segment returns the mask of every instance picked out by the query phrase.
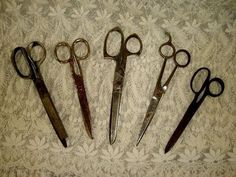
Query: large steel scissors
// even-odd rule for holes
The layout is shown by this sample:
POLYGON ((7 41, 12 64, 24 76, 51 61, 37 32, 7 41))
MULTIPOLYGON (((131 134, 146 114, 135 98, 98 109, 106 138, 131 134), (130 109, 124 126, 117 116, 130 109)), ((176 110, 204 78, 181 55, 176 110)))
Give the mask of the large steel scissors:
POLYGON ((159 48, 159 52, 161 56, 162 56, 164 60, 156 85, 154 92, 149 105, 143 122, 136 145, 138 145, 140 142, 146 131, 154 116, 158 105, 163 95, 166 91, 168 87, 169 83, 174 75, 174 74, 178 67, 185 67, 190 63, 190 59, 191 57, 188 51, 184 49, 181 49, 177 51, 176 50, 172 42, 172 40, 171 36, 168 32, 164 33, 168 36, 169 40, 161 45, 159 48), (171 58, 174 60, 175 64, 175 66, 165 83, 162 86, 162 83, 161 83, 165 68, 166 64, 168 59, 172 59, 171 58), (183 64, 178 62, 177 59, 178 54, 181 54, 179 53, 184 53, 186 56, 186 62, 183 64), (173 50, 172 51, 170 55, 166 54, 162 51, 164 47, 169 47, 173 50))
POLYGON ((193 75, 191 80, 190 83, 191 90, 195 93, 194 99, 193 100, 189 106, 182 119, 175 130, 168 142, 165 148, 165 153, 166 153, 172 148, 179 138, 190 121, 193 117, 195 113, 198 109, 206 97, 206 96, 217 97, 221 95, 223 93, 224 89, 224 83, 221 79, 216 77, 211 79, 210 80, 211 73, 209 69, 205 67, 202 67, 197 70, 193 75), (204 72, 207 73, 205 77, 205 79, 200 89, 198 89, 194 86, 197 81, 196 82, 198 75, 199 75, 204 72), (216 83, 217 86, 218 84, 218 88, 216 91, 212 91, 210 86, 214 84, 212 83, 216 83))
POLYGON ((114 78, 113 83, 113 87, 111 105, 110 119, 109 126, 109 141, 111 145, 115 142, 117 134, 117 127, 118 121, 120 114, 119 115, 120 109, 120 104, 121 98, 124 79, 126 66, 127 58, 127 57, 131 55, 135 55, 139 56, 141 54, 142 48, 142 42, 139 36, 135 33, 130 35, 125 39, 124 40, 124 35, 122 31, 119 27, 115 27, 108 32, 105 39, 104 45, 104 49, 103 54, 104 52, 104 57, 107 58, 113 59, 116 63, 114 78), (120 34, 121 38, 121 42, 120 49, 117 55, 110 55, 107 50, 107 41, 109 36, 112 32, 116 32, 120 34), (140 45, 139 50, 135 52, 128 50, 127 45, 127 44, 130 39, 137 39, 140 45))
POLYGON ((13 50, 12 55, 12 62, 14 67, 16 71, 19 76, 25 79, 29 79, 33 80, 35 86, 41 99, 41 100, 50 120, 55 131, 60 140, 64 147, 67 147, 67 144, 66 139, 68 136, 56 109, 51 98, 43 79, 42 75, 41 75, 39 67, 44 61, 46 57, 46 50, 42 44, 37 41, 35 41, 30 43, 27 47, 28 48, 21 47, 17 47, 13 50), (28 74, 24 72, 20 71, 23 69, 19 69, 17 60, 20 60, 21 56, 24 58, 29 70, 28 74), (36 47, 38 47, 42 49, 42 55, 36 60, 32 58, 32 50, 36 47))
POLYGON ((84 84, 84 82, 81 65, 80 64, 80 60, 84 60, 87 59, 90 53, 90 48, 88 43, 85 39, 79 38, 73 42, 71 47, 67 42, 61 42, 57 44, 54 51, 56 58, 56 60, 63 64, 69 63, 73 79, 77 89, 77 92, 81 108, 82 115, 84 123, 85 128, 88 135, 92 140, 93 138, 92 133, 91 122, 91 118, 88 101, 87 100, 86 92, 84 84), (59 49, 63 47, 66 47, 69 51, 69 57, 67 58, 61 59, 58 54, 59 49), (76 50, 76 45, 80 45, 78 44, 84 44, 87 50, 85 54, 80 56, 81 55, 77 55, 76 50), (76 73, 75 68, 77 68, 79 72, 77 73, 79 74, 76 73))

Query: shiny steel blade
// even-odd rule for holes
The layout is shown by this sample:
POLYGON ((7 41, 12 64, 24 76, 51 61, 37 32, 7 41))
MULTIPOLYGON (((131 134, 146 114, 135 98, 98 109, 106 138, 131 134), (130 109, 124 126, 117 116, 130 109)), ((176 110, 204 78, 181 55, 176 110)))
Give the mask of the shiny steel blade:
POLYGON ((41 78, 38 78, 34 80, 34 83, 36 87, 42 102, 45 109, 47 113, 53 127, 56 132, 56 133, 64 147, 67 147, 66 139, 68 136, 66 131, 64 127, 56 109, 49 94, 44 82, 41 78))
POLYGON ((109 134, 109 138, 110 144, 113 144, 115 142, 117 134, 118 121, 120 117, 119 110, 120 112, 120 107, 121 93, 117 92, 116 92, 112 94, 112 101, 111 108, 110 121, 109 134))
POLYGON ((77 87, 77 91, 81 108, 81 110, 83 117, 84 125, 87 133, 90 138, 93 139, 91 124, 91 117, 89 108, 89 104, 88 103, 85 89, 83 79, 81 76, 77 75, 73 75, 74 80, 75 78, 75 83, 77 87))
POLYGON ((148 107, 148 109, 146 113, 145 118, 142 125, 139 135, 139 137, 138 137, 136 146, 138 146, 138 145, 140 142, 146 131, 154 116, 158 105, 161 98, 161 96, 159 97, 153 96, 148 107))
POLYGON ((117 134, 117 126, 120 115, 119 113, 120 111, 120 104, 122 92, 123 85, 125 72, 126 62, 126 58, 122 58, 118 60, 116 65, 114 78, 113 85, 113 89, 111 105, 111 109, 109 127, 109 140, 110 144, 113 144, 115 142, 117 134))
POLYGON ((182 119, 175 130, 168 142, 165 148, 165 153, 166 153, 172 148, 179 138, 190 121, 197 110, 199 106, 197 106, 196 107, 195 102, 192 102, 185 113, 182 119))

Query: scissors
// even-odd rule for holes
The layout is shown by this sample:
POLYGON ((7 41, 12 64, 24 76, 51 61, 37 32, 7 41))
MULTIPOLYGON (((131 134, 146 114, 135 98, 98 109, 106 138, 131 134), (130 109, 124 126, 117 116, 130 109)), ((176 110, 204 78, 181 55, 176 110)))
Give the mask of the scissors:
POLYGON ((111 145, 115 142, 117 134, 117 130, 118 120, 120 116, 119 111, 120 113, 120 104, 122 92, 123 84, 124 80, 127 57, 131 55, 135 55, 139 56, 141 54, 142 48, 142 42, 139 36, 135 33, 130 35, 125 39, 124 40, 124 35, 122 31, 119 27, 116 27, 112 29, 107 33, 104 43, 104 47, 103 54, 104 52, 104 57, 107 58, 113 59, 116 63, 114 78, 113 83, 113 87, 111 105, 110 119, 109 126, 109 141, 111 145), (121 42, 120 49, 117 55, 112 55, 108 54, 107 49, 107 41, 109 36, 112 32, 116 32, 120 34, 121 38, 121 42), (133 38, 137 39, 140 45, 140 46, 139 50, 135 52, 131 52, 131 51, 127 49, 127 45, 128 41, 133 38))
POLYGON ((172 39, 170 34, 167 32, 164 33, 168 36, 169 40, 161 45, 159 48, 159 52, 161 56, 162 56, 164 60, 155 88, 149 105, 143 122, 139 135, 136 146, 139 144, 146 131, 154 116, 158 105, 163 95, 166 91, 168 87, 169 83, 178 67, 184 68, 185 67, 190 63, 190 58, 191 58, 189 53, 187 50, 181 49, 177 51, 172 43, 172 39), (167 60, 171 58, 173 58, 174 62, 175 62, 175 66, 165 83, 162 86, 161 82, 165 68, 167 60), (182 64, 177 62, 177 55, 181 53, 183 53, 187 56, 186 59, 186 63, 182 64), (167 55, 163 54, 162 50, 164 46, 168 46, 172 49, 172 53, 169 55, 167 55))
POLYGON ((17 47, 13 50, 11 60, 12 58, 12 63, 16 71, 19 76, 25 79, 29 79, 33 80, 34 84, 35 85, 42 102, 45 109, 53 127, 57 135, 64 147, 67 147, 67 144, 66 139, 68 136, 56 109, 51 98, 43 79, 42 75, 41 75, 39 67, 44 61, 46 57, 46 50, 44 46, 39 42, 37 41, 33 41, 26 47, 28 48, 21 47, 17 47), (29 69, 29 73, 28 75, 21 72, 17 65, 17 60, 21 59, 19 54, 21 54, 25 60, 29 69), (37 47, 41 48, 43 52, 42 56, 37 59, 39 60, 34 60, 31 54, 35 47, 37 47))
POLYGON ((77 92, 81 108, 82 115, 84 123, 85 128, 88 135, 91 139, 93 139, 92 132, 91 123, 91 119, 88 101, 87 100, 86 93, 85 89, 83 76, 81 66, 79 61, 82 60, 87 59, 90 53, 90 48, 88 43, 85 39, 79 38, 72 43, 72 46, 71 46, 66 42, 61 42, 57 44, 54 51, 56 58, 56 60, 63 64, 69 63, 72 75, 73 78, 77 89, 77 92), (80 43, 81 43, 85 45, 87 49, 87 53, 86 54, 82 56, 78 56, 75 51, 75 46, 80 43), (60 59, 60 57, 58 55, 58 51, 60 47, 65 47, 69 50, 70 56, 69 54, 69 58, 65 59, 60 59), (75 68, 76 66, 79 72, 78 75, 75 71, 75 68))
POLYGON ((206 96, 217 97, 221 95, 223 93, 224 89, 224 83, 221 79, 216 77, 211 79, 210 80, 211 73, 209 69, 205 67, 201 67, 203 68, 200 68, 194 73, 190 82, 190 85, 191 89, 195 94, 193 101, 192 101, 184 115, 182 119, 175 130, 168 142, 165 148, 165 153, 166 153, 172 148, 179 138, 196 112, 206 97, 206 96), (199 90, 197 90, 193 87, 195 78, 198 74, 204 72, 204 70, 207 74, 205 80, 199 90), (211 86, 214 82, 217 83, 219 88, 218 91, 214 92, 211 91, 211 86))

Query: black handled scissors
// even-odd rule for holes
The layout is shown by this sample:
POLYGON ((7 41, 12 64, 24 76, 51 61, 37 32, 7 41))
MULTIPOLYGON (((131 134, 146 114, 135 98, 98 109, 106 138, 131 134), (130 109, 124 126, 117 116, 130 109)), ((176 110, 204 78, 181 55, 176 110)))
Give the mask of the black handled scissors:
POLYGON ((54 129, 56 133, 64 147, 67 147, 67 144, 66 139, 68 136, 56 109, 51 98, 43 79, 43 78, 40 72, 39 66, 42 64, 46 57, 46 50, 42 44, 36 41, 34 41, 27 46, 27 48, 21 47, 17 47, 13 50, 12 57, 12 62, 14 67, 16 71, 19 76, 25 79, 29 79, 33 80, 44 107, 46 111, 54 129), (17 65, 17 58, 19 61, 20 55, 21 57, 22 55, 25 60, 30 71, 28 75, 21 72, 17 65), (37 59, 39 60, 34 60, 31 55, 32 51, 34 47, 39 47, 41 48, 43 52, 42 56, 37 59))
POLYGON ((185 67, 190 63, 190 59, 191 57, 188 51, 183 49, 181 49, 177 51, 172 43, 172 39, 169 33, 168 32, 164 33, 169 37, 169 40, 161 45, 159 48, 159 52, 161 56, 162 56, 164 60, 156 85, 155 89, 148 108, 142 125, 137 142, 136 146, 139 144, 148 127, 152 120, 154 116, 158 105, 163 95, 166 91, 168 87, 169 83, 173 76, 177 68, 180 67, 184 68, 185 67), (174 62, 175 62, 175 66, 173 70, 169 76, 166 82, 162 85, 161 82, 164 72, 167 60, 171 58, 173 58, 174 62), (185 58, 187 59, 185 64, 178 63, 177 59, 177 55, 179 54, 182 53, 186 54, 187 57, 185 58), (172 50, 172 51, 171 55, 167 55, 163 54, 162 50, 164 46, 169 46, 172 50))
POLYGON ((88 101, 87 100, 86 93, 85 89, 83 76, 81 66, 79 61, 82 60, 87 59, 90 53, 90 48, 88 43, 85 39, 79 38, 72 43, 72 46, 71 46, 66 42, 61 42, 57 44, 54 51, 57 61, 64 64, 69 63, 70 65, 71 72, 76 86, 82 114, 85 128, 88 135, 91 139, 93 139, 92 132, 91 123, 91 119, 88 101), (75 46, 80 43, 81 43, 85 45, 87 49, 87 53, 86 53, 82 56, 78 56, 76 53, 75 46), (60 57, 58 55, 58 51, 60 47, 64 47, 63 46, 67 48, 69 51, 69 58, 65 59, 60 59, 60 57), (79 72, 78 75, 75 71, 75 68, 76 66, 79 72))
POLYGON ((138 35, 137 34, 133 34, 129 35, 126 39, 124 39, 124 35, 122 31, 119 27, 115 27, 108 32, 105 39, 104 45, 104 49, 103 53, 105 58, 109 58, 115 60, 116 64, 114 77, 113 86, 110 117, 109 128, 109 141, 111 145, 115 142, 117 134, 117 127, 118 121, 120 114, 119 115, 120 109, 120 104, 122 92, 123 84, 124 80, 127 57, 131 55, 140 55, 142 50, 142 42, 138 35), (113 55, 108 54, 107 49, 107 42, 109 35, 113 32, 117 32, 120 34, 121 38, 121 44, 119 52, 117 55, 113 55), (139 42, 140 46, 139 50, 135 52, 131 52, 131 51, 127 49, 127 43, 131 38, 137 39, 139 42))
POLYGON ((200 68, 194 73, 190 82, 190 85, 191 89, 195 94, 193 101, 192 101, 184 115, 182 119, 175 130, 168 142, 165 148, 165 153, 166 153, 172 148, 179 138, 196 112, 206 97, 206 96, 217 97, 221 95, 223 93, 224 89, 224 83, 221 79, 216 77, 211 79, 210 80, 211 73, 209 69, 205 67, 201 67, 203 68, 200 68), (194 84, 196 76, 205 71, 207 74, 205 80, 202 85, 200 89, 196 90, 198 89, 194 88, 194 84), (219 88, 218 91, 215 92, 211 91, 211 86, 214 82, 218 84, 219 88))

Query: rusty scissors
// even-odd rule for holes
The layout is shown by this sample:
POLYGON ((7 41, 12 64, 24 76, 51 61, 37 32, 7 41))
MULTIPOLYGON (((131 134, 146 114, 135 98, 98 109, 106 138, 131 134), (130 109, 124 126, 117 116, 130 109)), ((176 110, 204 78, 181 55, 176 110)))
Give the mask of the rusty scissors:
POLYGON ((66 139, 68 136, 56 109, 51 98, 43 79, 42 75, 41 75, 39 67, 44 61, 46 57, 46 50, 43 45, 39 42, 35 41, 30 43, 27 47, 28 48, 21 47, 17 47, 13 50, 11 58, 12 59, 12 63, 16 71, 19 76, 25 79, 32 79, 37 90, 42 102, 45 109, 54 129, 57 135, 64 147, 67 147, 67 144, 66 139), (17 60, 21 60, 21 55, 24 58, 29 70, 29 73, 23 72, 19 69, 17 60), (35 47, 37 47, 41 48, 42 52, 42 53, 41 57, 37 58, 37 60, 34 59, 31 54, 35 47))
POLYGON ((174 75, 174 74, 178 67, 184 68, 185 67, 190 63, 190 59, 191 57, 188 51, 184 49, 179 49, 181 50, 176 51, 174 44, 173 46, 171 35, 167 32, 164 33, 168 36, 169 40, 161 45, 159 48, 159 53, 162 57, 164 60, 155 88, 149 105, 140 131, 136 146, 139 144, 148 127, 152 120, 154 116, 158 105, 163 95, 166 91, 168 87, 169 83, 174 75), (174 60, 175 66, 171 73, 164 84, 162 86, 162 79, 167 61, 168 59, 172 59, 171 58, 174 60), (186 56, 186 62, 183 64, 178 62, 177 59, 177 55, 181 53, 184 53, 186 56), (163 47, 169 47, 172 49, 172 53, 170 55, 166 54, 163 54, 163 47))
POLYGON ((217 97, 221 95, 223 93, 224 89, 224 83, 221 79, 216 77, 211 79, 210 80, 211 72, 208 68, 204 67, 202 67, 197 70, 193 75, 190 82, 190 87, 192 91, 193 91, 195 95, 193 100, 186 111, 182 119, 175 130, 168 142, 165 148, 165 153, 166 153, 172 148, 179 138, 190 121, 193 117, 195 113, 198 109, 206 97, 206 96, 217 97), (213 83, 215 83, 218 85, 217 90, 211 90, 213 87, 213 83), (196 84, 200 78, 201 82, 203 80, 201 87, 199 88, 198 84, 196 84), (200 76, 205 72, 206 74, 204 75, 205 79, 204 81, 200 76))
POLYGON ((84 123, 85 128, 88 135, 92 140, 93 138, 92 133, 91 122, 91 118, 88 101, 87 100, 86 93, 82 71, 81 65, 80 64, 80 60, 82 60, 87 59, 90 53, 90 48, 88 43, 85 39, 79 38, 73 42, 71 47, 67 42, 61 42, 57 44, 54 51, 56 58, 56 60, 63 64, 69 63, 72 75, 73 78, 77 89, 77 92, 81 108, 82 115, 84 123), (58 49, 62 47, 66 47, 69 51, 69 57, 66 59, 60 59, 59 55, 58 54, 58 49), (78 44, 84 44, 87 50, 85 54, 80 56, 76 54, 76 45, 80 45, 78 44), (75 71, 75 68, 77 68, 79 72, 78 71, 78 75, 75 71))
POLYGON ((105 38, 104 44, 104 48, 103 53, 104 53, 104 57, 107 58, 113 59, 116 63, 114 78, 113 83, 113 87, 111 105, 110 119, 109 126, 109 141, 111 145, 115 142, 117 134, 117 127, 118 121, 120 114, 119 115, 120 109, 120 104, 122 92, 123 84, 124 80, 127 57, 131 55, 140 55, 142 50, 142 42, 138 35, 134 33, 134 34, 129 35, 126 39, 124 39, 124 35, 122 31, 119 27, 115 27, 108 32, 105 38), (114 55, 110 55, 107 50, 107 41, 109 36, 112 32, 116 32, 120 34, 121 40, 120 48, 118 54, 114 55), (128 41, 133 38, 137 39, 140 45, 140 47, 138 51, 134 52, 130 51, 127 47, 127 45, 128 41))

